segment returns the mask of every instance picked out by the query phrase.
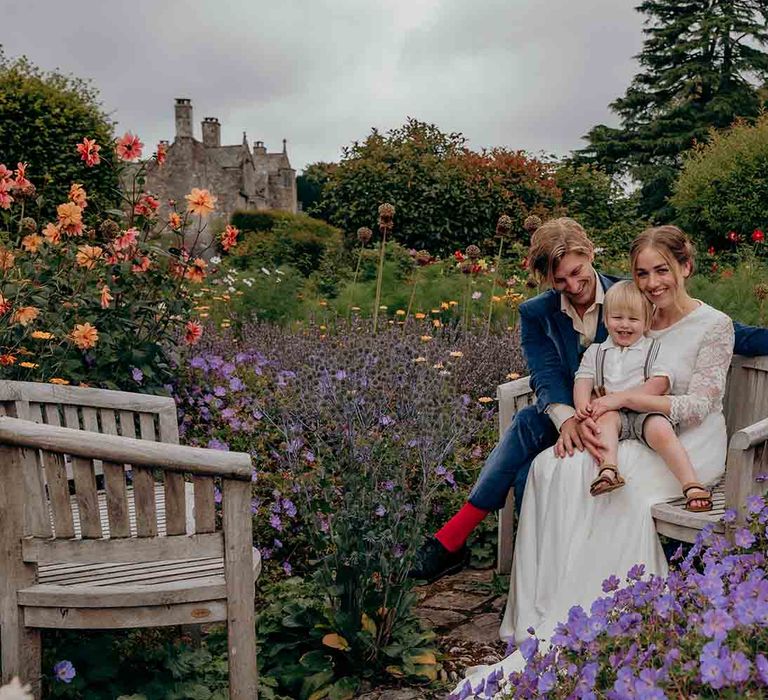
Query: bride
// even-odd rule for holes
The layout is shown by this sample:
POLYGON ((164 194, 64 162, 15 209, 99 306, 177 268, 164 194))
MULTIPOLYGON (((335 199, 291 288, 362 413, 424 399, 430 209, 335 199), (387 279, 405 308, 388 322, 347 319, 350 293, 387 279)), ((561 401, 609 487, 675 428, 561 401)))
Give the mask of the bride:
MULTIPOLYGON (((549 639, 558 623, 567 619, 569 609, 576 604, 588 610, 601 591, 602 582, 613 574, 622 576, 635 564, 644 564, 646 574, 667 575, 667 563, 657 536, 650 510, 651 505, 680 495, 680 485, 658 455, 635 439, 620 442, 619 465, 627 486, 596 498, 588 494, 595 472, 594 458, 586 451, 559 458, 552 449, 541 453, 531 467, 521 508, 508 601, 500 633, 502 638, 521 644, 534 628, 537 638, 549 639)), ((734 341, 733 325, 728 316, 689 296, 684 283, 694 270, 694 250, 690 241, 678 227, 662 226, 644 231, 633 242, 630 253, 634 281, 655 307, 650 336, 660 339, 662 351, 674 374, 674 395, 634 397, 631 404, 618 406, 638 412, 662 412, 680 427, 680 438, 702 482, 711 483, 724 474, 726 434, 722 402, 734 341)), ((456 690, 457 696, 469 697, 467 680, 474 689, 490 672, 501 668, 505 675, 522 669, 526 663, 517 651, 495 666, 474 668, 456 690)))

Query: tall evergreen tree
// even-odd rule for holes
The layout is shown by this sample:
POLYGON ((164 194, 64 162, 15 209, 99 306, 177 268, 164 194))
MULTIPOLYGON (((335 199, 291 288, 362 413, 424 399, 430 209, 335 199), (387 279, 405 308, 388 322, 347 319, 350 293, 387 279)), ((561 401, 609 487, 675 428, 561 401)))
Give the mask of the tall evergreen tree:
POLYGON ((708 129, 728 126, 737 117, 753 119, 766 102, 764 88, 768 80, 768 54, 763 50, 768 42, 768 0, 644 0, 635 9, 646 15, 643 48, 638 58, 642 68, 624 95, 609 105, 622 119, 619 129, 597 124, 586 136, 590 145, 578 153, 580 157, 599 164, 611 172, 632 175, 642 186, 641 208, 644 215, 662 219, 670 216, 667 198, 681 164, 681 154, 707 135, 708 129))

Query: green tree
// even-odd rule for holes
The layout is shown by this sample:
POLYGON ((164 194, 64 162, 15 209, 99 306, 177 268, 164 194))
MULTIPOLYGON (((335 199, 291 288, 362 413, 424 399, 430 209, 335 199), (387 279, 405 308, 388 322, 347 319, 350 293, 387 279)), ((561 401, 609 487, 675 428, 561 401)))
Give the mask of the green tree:
MULTIPOLYGON (((687 155, 671 200, 683 228, 704 243, 719 248, 732 247, 734 242, 728 242, 728 232, 735 231, 741 240, 748 241, 756 229, 768 230, 768 213, 765 206, 768 201, 768 114, 762 114, 754 125, 741 122, 722 132, 712 132, 708 142, 699 146, 687 155)), ((759 248, 765 242, 757 242, 759 248)))
POLYGON ((301 204, 304 211, 308 211, 314 207, 321 197, 323 188, 331 176, 336 166, 334 163, 319 162, 308 165, 304 170, 297 178, 297 191, 298 199, 301 204))
POLYGON ((768 55, 762 50, 768 41, 768 0, 644 0, 635 8, 646 16, 645 41, 638 58, 642 67, 623 97, 610 104, 622 122, 619 129, 597 124, 585 137, 590 143, 580 154, 613 172, 632 175, 641 185, 641 212, 657 219, 670 218, 667 198, 682 162, 682 154, 707 135, 708 129, 727 127, 736 117, 755 118, 763 103, 759 89, 768 79, 768 55))
POLYGON ((19 161, 29 163, 28 177, 42 196, 40 216, 51 218, 57 204, 65 201, 71 183, 78 182, 84 186, 89 196, 89 215, 117 204, 117 177, 108 148, 113 137, 112 125, 102 110, 96 89, 87 81, 55 71, 45 72, 35 66, 25 57, 9 59, 0 48, 0 161, 13 169, 19 161), (95 139, 101 147, 102 162, 96 167, 85 168, 75 148, 85 137, 95 139))
POLYGON ((493 235, 498 217, 504 213, 509 214, 522 236, 522 221, 532 212, 546 218, 560 203, 560 194, 553 177, 552 166, 518 151, 495 149, 478 153, 467 148, 465 138, 459 133, 443 133, 434 125, 409 118, 406 124, 385 134, 374 129, 365 140, 344 148, 341 161, 334 169, 327 169, 328 176, 320 200, 310 212, 345 231, 348 241, 353 241, 355 231, 362 226, 373 227, 377 219, 377 206, 384 201, 396 206, 395 237, 404 246, 445 254, 493 235))

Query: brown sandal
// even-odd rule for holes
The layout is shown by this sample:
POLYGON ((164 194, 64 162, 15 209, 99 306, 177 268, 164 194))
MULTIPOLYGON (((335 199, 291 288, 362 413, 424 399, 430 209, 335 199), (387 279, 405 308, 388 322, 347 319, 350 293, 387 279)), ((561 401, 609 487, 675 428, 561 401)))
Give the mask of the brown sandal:
POLYGON ((598 476, 592 482, 590 486, 590 494, 594 497, 608 493, 624 486, 626 482, 620 474, 616 465, 610 464, 602 464, 599 469, 598 476), (608 471, 612 476, 603 473, 608 471))
POLYGON ((705 487, 700 482, 689 482, 683 485, 682 490, 684 496, 686 500, 685 509, 691 512, 707 512, 712 510, 713 506, 712 494, 711 490, 705 487), (707 495, 699 495, 689 496, 690 490, 697 490, 707 495), (704 506, 691 507, 692 502, 701 501, 705 502, 704 506))

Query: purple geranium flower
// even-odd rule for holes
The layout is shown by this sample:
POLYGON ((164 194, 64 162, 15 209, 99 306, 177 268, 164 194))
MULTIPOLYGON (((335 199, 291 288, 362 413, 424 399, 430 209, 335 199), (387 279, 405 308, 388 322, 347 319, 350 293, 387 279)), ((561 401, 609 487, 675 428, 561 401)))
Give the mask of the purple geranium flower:
POLYGON ((131 370, 131 374, 132 378, 136 383, 141 384, 144 378, 144 375, 141 369, 134 366, 131 370))
POLYGON ((53 668, 54 677, 59 681, 69 684, 73 680, 76 675, 76 670, 70 660, 63 660, 56 663, 53 668))

